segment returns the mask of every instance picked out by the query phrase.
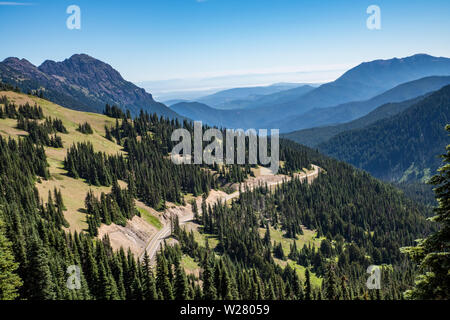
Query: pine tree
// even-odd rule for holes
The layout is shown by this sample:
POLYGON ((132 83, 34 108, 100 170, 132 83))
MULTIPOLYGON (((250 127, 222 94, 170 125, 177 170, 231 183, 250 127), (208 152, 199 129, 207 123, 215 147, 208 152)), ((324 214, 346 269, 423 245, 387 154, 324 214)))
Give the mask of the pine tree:
POLYGON ((157 286, 160 291, 161 289, 162 296, 164 300, 173 300, 174 298, 172 286, 169 277, 168 264, 166 259, 163 254, 163 253, 157 255, 157 286))
POLYGON ((152 272, 150 268, 150 259, 148 255, 147 250, 144 255, 143 264, 142 262, 143 274, 143 291, 144 299, 147 300, 155 300, 157 299, 157 295, 154 277, 152 272))
POLYGON ((105 266, 104 262, 100 262, 99 271, 99 281, 98 285, 100 289, 99 296, 97 297, 101 300, 118 300, 119 298, 117 287, 115 280, 112 275, 109 271, 105 266))
MULTIPOLYGON (((434 190, 438 203, 438 207, 434 210, 436 214, 431 220, 440 224, 441 228, 435 233, 423 240, 419 240, 419 244, 415 247, 411 247, 403 249, 417 262, 422 273, 418 278, 414 289, 410 290, 405 293, 406 298, 425 300, 431 299, 442 300, 450 300, 450 194, 450 144, 446 148, 447 153, 442 156, 444 164, 438 171, 440 173, 432 177, 429 183, 437 187, 434 190)), ((450 133, 450 125, 446 125, 446 131, 450 133)))
POLYGON ((311 277, 310 273, 309 268, 306 268, 305 275, 305 300, 310 300, 312 299, 311 288, 311 281, 310 277, 311 277))
POLYGON ((203 289, 204 299, 207 300, 215 300, 216 298, 216 293, 217 295, 216 289, 214 285, 214 274, 213 269, 211 266, 211 262, 208 254, 207 254, 204 259, 203 264, 203 289))
POLYGON ((301 300, 304 298, 303 295, 303 291, 302 284, 296 270, 293 270, 293 289, 296 299, 301 300))
POLYGON ((22 281, 20 277, 16 274, 19 264, 14 261, 14 256, 11 248, 12 244, 6 237, 5 226, 2 220, 0 220, 0 300, 15 300, 18 296, 18 290, 22 285, 22 281))
POLYGON ((52 300, 56 298, 55 287, 49 264, 49 254, 42 243, 35 239, 34 238, 32 245, 30 256, 30 262, 27 269, 27 278, 25 282, 27 291, 27 296, 34 300, 52 300))
POLYGON ((133 294, 131 298, 132 300, 136 300, 140 301, 143 300, 144 296, 144 289, 141 282, 137 272, 134 276, 134 278, 132 284, 132 290, 133 294))
POLYGON ((283 260, 287 260, 286 259, 283 248, 281 242, 277 244, 275 242, 274 245, 274 256, 279 259, 283 260))
POLYGON ((188 296, 188 286, 187 279, 185 273, 180 264, 179 260, 176 260, 175 267, 175 286, 174 284, 175 298, 177 300, 187 300, 188 296))
POLYGON ((222 269, 221 280, 221 295, 224 300, 232 300, 233 298, 233 288, 232 281, 225 267, 222 269))
POLYGON ((264 237, 264 242, 266 246, 270 248, 271 246, 271 241, 270 230, 269 223, 267 223, 266 227, 266 231, 264 237))
POLYGON ((337 280, 335 270, 335 266, 331 263, 329 263, 327 270, 326 276, 324 281, 325 291, 325 295, 326 299, 331 300, 337 300, 338 296, 337 287, 337 280))
POLYGON ((193 200, 192 203, 192 208, 194 216, 194 220, 198 222, 199 220, 199 215, 198 206, 196 200, 193 200))

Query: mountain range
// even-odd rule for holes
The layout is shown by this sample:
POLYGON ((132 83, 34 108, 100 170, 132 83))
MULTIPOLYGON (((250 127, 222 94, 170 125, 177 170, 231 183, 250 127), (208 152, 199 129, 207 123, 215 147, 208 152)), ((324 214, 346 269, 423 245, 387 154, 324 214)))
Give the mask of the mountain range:
POLYGON ((450 83, 450 77, 433 76, 424 78, 406 83, 398 86, 384 93, 366 101, 354 102, 344 104, 334 107, 322 109, 315 109, 308 113, 294 118, 284 123, 282 127, 284 131, 289 131, 289 128, 300 127, 307 127, 312 126, 312 128, 296 131, 286 134, 285 137, 302 144, 314 147, 326 141, 336 134, 347 130, 361 128, 376 121, 396 114, 404 110, 426 94, 440 89, 450 83), (337 125, 329 126, 328 123, 342 123, 337 125))
MULTIPOLYGON (((336 285, 337 276, 329 277, 329 261, 335 261, 339 275, 346 278, 344 299, 379 299, 374 295, 365 294, 367 277, 351 277, 356 274, 365 274, 368 265, 392 265, 379 295, 386 299, 402 299, 404 290, 413 283, 413 266, 399 250, 434 230, 426 219, 431 209, 409 199, 394 187, 346 164, 285 139, 280 140, 280 160, 284 162, 278 175, 268 175, 261 165, 247 170, 247 166, 175 165, 170 160, 171 141, 168 137, 177 127, 176 122, 143 114, 133 119, 122 119, 119 113, 96 114, 71 110, 2 84, 0 88, 0 206, 0 247, 4 266, 25 266, 2 274, 17 294, 9 299, 38 300, 135 300, 212 299, 287 299, 308 297, 309 287, 322 297, 321 289, 336 285), (80 289, 67 291, 69 281, 62 277, 65 269, 75 263, 83 270, 80 289), (208 284, 214 294, 208 297, 208 284), (167 236, 177 241, 166 242, 167 236), (249 187, 242 191, 242 182, 249 187), (281 290, 272 290, 273 283, 281 290)), ((442 101, 437 96, 429 108, 442 101)))
POLYGON ((291 91, 294 91, 298 93, 304 94, 315 88, 307 84, 285 83, 279 83, 268 86, 234 88, 217 92, 217 93, 194 100, 196 101, 205 104, 217 109, 221 109, 225 110, 230 109, 243 109, 249 107, 255 106, 257 107, 274 101, 276 102, 284 97, 288 98, 291 91), (296 90, 291 90, 291 89, 299 88, 296 90))
POLYGON ((135 115, 142 109, 150 113, 154 113, 171 118, 182 118, 163 104, 155 101, 152 95, 128 81, 124 80, 120 73, 107 64, 85 54, 76 54, 61 62, 47 60, 38 67, 35 66, 25 59, 9 58, 0 63, 0 81, 17 86, 24 92, 42 89, 46 98, 63 106, 79 111, 102 112, 106 103, 130 110, 135 115))
POLYGON ((61 62, 46 61, 38 68, 25 59, 9 58, 0 63, 0 80, 19 87, 24 92, 42 90, 46 98, 69 108, 82 111, 101 112, 106 103, 128 109, 135 115, 142 109, 148 112, 171 118, 200 120, 211 125, 234 128, 278 128, 285 133, 301 129, 324 126, 351 121, 368 113, 384 103, 405 101, 437 89, 442 79, 434 79, 422 80, 428 84, 419 83, 406 85, 406 88, 399 85, 426 77, 450 75, 450 59, 420 54, 400 59, 380 60, 363 63, 348 71, 335 81, 315 88, 307 85, 289 84, 278 84, 273 86, 228 90, 199 99, 219 107, 233 110, 217 110, 206 103, 200 104, 182 102, 169 108, 165 105, 155 101, 150 93, 126 80, 110 65, 84 54, 77 54, 61 62))
POLYGON ((189 119, 194 119, 197 121, 201 121, 206 124, 219 127, 223 126, 227 126, 229 122, 226 117, 228 113, 224 110, 220 110, 212 108, 205 104, 197 102, 181 102, 170 106, 171 109, 178 114, 188 115, 189 119))
MULTIPOLYGON (((286 98, 286 90, 271 95, 267 95, 262 98, 246 105, 245 109, 229 110, 224 110, 220 114, 220 125, 237 128, 278 128, 283 132, 293 131, 297 129, 308 128, 320 125, 328 125, 336 123, 335 115, 327 117, 331 109, 320 110, 324 108, 330 108, 352 102, 366 101, 380 95, 402 84, 431 76, 450 76, 450 59, 441 57, 435 57, 423 54, 419 54, 401 59, 379 60, 363 63, 347 72, 335 81, 305 92, 303 87, 290 89, 286 98), (305 120, 297 119, 296 115, 304 118, 307 113, 311 118, 312 124, 305 120), (324 119, 320 121, 315 120, 314 117, 320 117, 324 114, 324 119), (319 115, 311 115, 310 110, 314 110, 319 115), (281 98, 273 98, 273 95, 281 98)), ((369 112, 381 104, 393 101, 379 99, 373 101, 369 108, 345 118, 346 110, 339 121, 343 122, 352 120, 369 112)), ((210 110, 211 114, 205 114, 200 118, 195 118, 196 114, 191 108, 185 108, 179 111, 182 115, 192 119, 199 120, 214 118, 217 112, 210 110)), ((406 94, 396 102, 398 102, 412 97, 406 94)), ((360 107, 355 107, 356 112, 360 107)), ((426 92, 416 94, 418 96, 426 92)))
MULTIPOLYGON (((442 162, 438 155, 448 148, 449 136, 444 130, 450 119, 450 76, 445 76, 447 59, 421 55, 387 62, 390 73, 380 61, 357 67, 333 83, 316 88, 302 86, 258 96, 242 89, 221 94, 230 101, 252 101, 244 109, 220 110, 199 102, 180 102, 168 108, 154 100, 151 94, 124 79, 111 66, 86 55, 75 55, 62 62, 47 61, 37 68, 24 59, 8 58, 0 64, 0 97, 0 245, 10 291, 10 299, 37 300, 91 299, 96 300, 218 300, 249 299, 290 300, 405 299, 404 291, 414 285, 416 262, 407 260, 401 250, 439 229, 428 220, 433 210, 416 195, 407 195, 391 184, 372 177, 408 184, 409 189, 432 176, 442 162), (318 128, 308 133, 315 150, 284 138, 280 140, 279 151, 280 171, 271 175, 261 162, 254 165, 176 165, 170 160, 173 143, 169 137, 180 125, 164 118, 188 116, 192 119, 229 127, 239 124, 261 127, 294 119, 307 109, 311 115, 322 114, 316 121, 334 123, 360 117, 341 125, 318 128), (383 274, 383 286, 377 291, 367 291, 367 265, 389 266, 383 274), (79 290, 70 290, 64 275, 66 267, 75 264, 82 270, 79 290), (116 108, 105 108, 104 115, 70 109, 83 109, 100 113, 106 103, 115 104, 138 115, 130 120, 116 108), (48 100, 58 100, 72 107, 65 108, 48 100), (162 117, 145 115, 142 110, 158 113, 162 117), (26 90, 23 94, 10 84, 26 90)), ((437 196, 442 205, 445 191, 440 181, 437 196)), ((187 133, 196 135, 197 128, 186 122, 187 133)), ((259 154, 267 146, 257 138, 259 154)), ((304 132, 294 132, 302 139, 304 132)))

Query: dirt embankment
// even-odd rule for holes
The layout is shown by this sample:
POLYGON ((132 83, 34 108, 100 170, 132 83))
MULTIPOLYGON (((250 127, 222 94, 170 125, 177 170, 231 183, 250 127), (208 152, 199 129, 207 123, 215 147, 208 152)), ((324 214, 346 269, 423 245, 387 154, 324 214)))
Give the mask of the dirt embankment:
MULTIPOLYGON (((99 229, 98 239, 102 239, 105 235, 109 236, 112 248, 117 251, 122 247, 126 250, 130 249, 136 256, 140 256, 149 244, 152 239, 163 241, 165 237, 160 237, 165 229, 169 228, 171 216, 177 216, 182 223, 193 219, 193 213, 191 203, 184 206, 177 206, 171 203, 167 203, 168 208, 163 212, 158 212, 142 203, 137 201, 137 206, 146 210, 158 218, 163 225, 163 229, 159 230, 155 227, 140 217, 135 216, 132 220, 128 221, 127 225, 124 227, 114 224, 108 225, 102 225, 99 229)), ((220 199, 226 199, 229 195, 221 191, 212 190, 206 201, 209 205, 215 203, 220 199)), ((195 198, 200 211, 202 200, 202 196, 195 198)))
POLYGON ((114 224, 108 225, 101 225, 98 236, 101 240, 104 236, 108 235, 110 239, 111 245, 114 250, 119 250, 121 246, 126 250, 130 249, 134 255, 139 255, 145 248, 149 239, 153 237, 158 232, 157 228, 148 223, 143 219, 137 216, 133 217, 133 219, 128 221, 126 226, 124 227, 114 224))

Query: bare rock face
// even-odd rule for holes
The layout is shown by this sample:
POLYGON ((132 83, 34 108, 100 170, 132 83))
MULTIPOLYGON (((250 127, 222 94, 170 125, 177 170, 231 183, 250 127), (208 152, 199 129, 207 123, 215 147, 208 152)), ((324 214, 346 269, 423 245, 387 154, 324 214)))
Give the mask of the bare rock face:
POLYGON ((6 59, 0 63, 0 77, 6 81, 9 79, 7 78, 13 79, 17 81, 22 81, 28 79, 33 79, 43 84, 47 84, 50 80, 49 76, 42 72, 35 66, 25 59, 20 59, 13 57, 11 57, 6 59))
POLYGON ((24 91, 41 89, 45 90, 45 97, 54 102, 66 107, 83 111, 102 112, 106 103, 119 106, 123 109, 127 109, 136 115, 141 110, 171 118, 181 118, 174 112, 162 104, 155 101, 152 96, 143 89, 126 80, 110 65, 85 54, 77 54, 61 62, 47 60, 38 68, 25 59, 9 58, 0 63, 0 80, 18 86, 24 91))

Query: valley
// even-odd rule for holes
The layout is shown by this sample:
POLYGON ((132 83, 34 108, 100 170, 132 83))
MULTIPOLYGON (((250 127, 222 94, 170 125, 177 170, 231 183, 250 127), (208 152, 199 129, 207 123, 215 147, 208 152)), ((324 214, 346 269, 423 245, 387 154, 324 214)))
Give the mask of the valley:
MULTIPOLYGON (((318 87, 258 88, 224 92, 210 97, 222 110, 194 102, 182 102, 171 106, 173 114, 151 107, 140 110, 114 105, 123 98, 89 85, 84 88, 105 96, 103 114, 80 111, 46 90, 36 91, 23 82, 24 93, 17 87, 1 83, 0 122, 0 179, 0 222, 7 224, 7 234, 13 245, 14 257, 23 262, 17 272, 27 285, 32 283, 31 274, 44 267, 45 285, 21 291, 21 296, 32 299, 39 296, 49 299, 69 297, 75 299, 83 297, 108 300, 237 299, 301 300, 342 299, 400 299, 413 284, 416 275, 414 265, 403 252, 417 239, 437 231, 428 219, 431 215, 430 202, 421 203, 411 187, 407 195, 392 185, 372 177, 403 183, 416 183, 430 178, 441 163, 435 156, 449 143, 442 128, 447 124, 449 76, 434 76, 417 79, 397 85, 400 80, 389 81, 389 72, 382 74, 383 87, 377 78, 356 85, 353 80, 367 71, 364 63, 334 82, 318 87), (170 156, 177 141, 172 141, 172 133, 182 127, 191 137, 197 128, 188 118, 217 124, 223 131, 237 122, 248 125, 263 118, 280 124, 282 113, 293 122, 306 109, 312 117, 320 113, 341 124, 298 131, 284 136, 279 145, 279 170, 276 175, 260 164, 174 164, 170 156), (57 271, 74 262, 83 270, 82 290, 78 292, 47 289, 64 287, 64 280, 57 271), (366 266, 380 265, 387 284, 376 292, 366 290, 366 266), (273 104, 284 100, 276 117, 269 117, 273 104), (257 103, 238 102, 246 109, 231 109, 237 97, 257 103), (298 96, 307 108, 287 106, 298 96), (366 88, 355 95, 346 95, 344 89, 366 88), (311 149, 288 139, 301 141, 318 149, 311 149), (343 103, 328 109, 331 100, 343 103), (67 107, 58 105, 61 100, 67 107)), ((111 71, 110 67, 88 56, 76 55, 61 63, 47 62, 36 70, 26 62, 8 59, 0 68, 25 68, 27 76, 39 74, 54 91, 55 80, 71 65, 96 67, 111 71)), ((425 60, 426 71, 411 72, 404 80, 432 73, 436 64, 445 66, 446 59, 432 60, 422 55, 400 60, 404 63, 425 60)), ((133 88, 114 72, 100 82, 115 84, 127 92, 133 88)), ((87 72, 66 81, 77 83, 94 75, 87 72)), ((250 141, 244 140, 244 152, 250 141)), ((370 64, 379 68, 379 61, 370 64)))
MULTIPOLYGON (((60 118, 68 130, 68 134, 61 136, 66 149, 46 148, 46 154, 48 158, 50 176, 49 180, 42 180, 36 184, 41 199, 45 204, 47 195, 56 189, 61 190, 66 209, 64 215, 70 226, 67 231, 74 232, 82 232, 87 230, 86 213, 83 205, 87 192, 92 190, 96 196, 112 191, 110 187, 94 186, 82 180, 70 177, 65 169, 63 163, 67 153, 67 147, 75 143, 87 141, 91 142, 96 150, 112 155, 124 153, 122 148, 104 137, 105 133, 105 126, 113 126, 116 122, 105 116, 93 113, 87 113, 70 110, 59 106, 41 98, 7 91, 2 93, 10 102, 19 105, 28 103, 31 105, 38 104, 43 107, 44 116, 60 118), (77 131, 78 123, 90 122, 95 132, 91 135, 85 135, 77 131)), ((126 226, 121 226, 113 223, 109 225, 102 225, 99 229, 98 239, 102 239, 107 235, 113 249, 118 250, 122 248, 131 252, 142 259, 146 250, 151 260, 155 264, 155 255, 164 241, 171 236, 170 219, 176 216, 180 219, 180 224, 190 223, 194 218, 191 204, 188 203, 184 206, 168 203, 168 208, 160 212, 136 200, 136 206, 141 213, 141 217, 137 216, 127 222, 126 226), (146 217, 156 218, 151 224, 146 217)), ((261 167, 254 170, 254 177, 250 177, 240 184, 235 183, 229 187, 235 191, 229 194, 219 190, 212 190, 206 199, 206 203, 212 205, 218 202, 228 203, 239 196, 239 190, 250 190, 262 186, 274 187, 291 179, 291 177, 281 174, 273 175, 268 168, 261 167)), ((16 137, 28 134, 23 131, 17 130, 15 121, 0 119, 0 133, 8 137, 16 137)), ((319 176, 320 168, 314 165, 312 170, 304 169, 306 173, 295 173, 294 177, 311 183, 319 176)), ((203 198, 199 196, 194 199, 199 207, 203 198)), ((127 184, 123 181, 118 181, 121 187, 126 188, 127 184)), ((192 196, 186 197, 192 200, 192 196)))
MULTIPOLYGON (((251 190, 260 186, 266 185, 267 187, 272 188, 291 179, 290 177, 283 175, 273 175, 267 168, 261 168, 256 171, 262 171, 254 178, 250 178, 240 185, 234 184, 231 189, 238 190, 230 194, 227 194, 222 191, 212 191, 206 199, 206 204, 213 205, 218 202, 228 203, 229 201, 239 197, 240 193, 240 190, 251 190)), ((151 238, 146 248, 140 256, 142 260, 145 251, 147 251, 149 258, 153 259, 156 253, 165 239, 171 235, 171 228, 170 223, 167 223, 156 235, 151 238)), ((192 209, 192 205, 189 204, 184 207, 179 207, 175 206, 165 211, 164 216, 169 217, 173 215, 178 216, 180 220, 180 225, 186 224, 194 219, 194 214, 192 209)), ((319 176, 320 168, 316 166, 313 166, 314 169, 310 172, 293 174, 295 175, 293 176, 301 181, 305 180, 309 183, 311 183, 319 176)), ((197 202, 198 207, 201 207, 202 197, 198 197, 194 200, 197 202)), ((202 213, 200 209, 199 214, 202 213)))
POLYGON ((225 1, 205 0, 173 1, 83 1, 68 4, 63 1, 35 0, 31 1, 0 1, 0 25, 2 44, 0 58, 0 319, 25 311, 66 314, 96 317, 84 304, 105 317, 123 318, 139 311, 147 317, 220 319, 229 317, 281 319, 302 318, 308 313, 322 316, 324 311, 361 317, 365 313, 349 312, 356 305, 375 316, 386 317, 385 305, 398 306, 403 316, 424 309, 419 301, 430 302, 429 313, 450 300, 450 46, 450 0, 384 1, 372 5, 361 1, 225 1))

